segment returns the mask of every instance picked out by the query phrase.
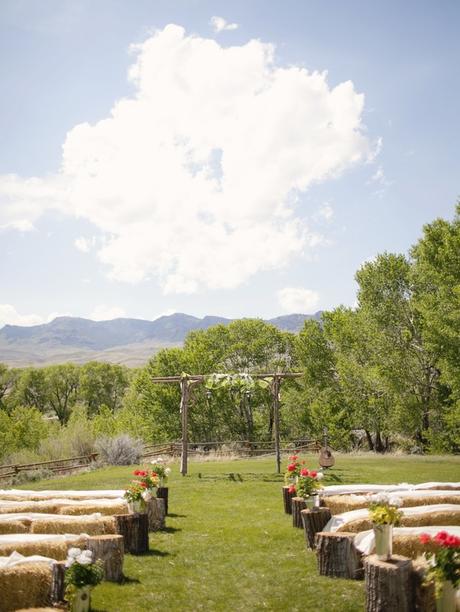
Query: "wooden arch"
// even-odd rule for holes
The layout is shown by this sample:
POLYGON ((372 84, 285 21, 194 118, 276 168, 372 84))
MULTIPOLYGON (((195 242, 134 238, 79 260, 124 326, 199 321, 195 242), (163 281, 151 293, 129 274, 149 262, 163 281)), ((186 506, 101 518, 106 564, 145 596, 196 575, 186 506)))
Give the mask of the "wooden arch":
MULTIPOLYGON (((184 374, 179 376, 154 377, 150 380, 155 383, 180 383, 181 395, 180 407, 181 419, 182 438, 181 463, 181 472, 184 477, 188 471, 188 408, 191 388, 195 385, 205 382, 211 375, 192 375, 184 374)), ((302 373, 297 372, 291 373, 285 373, 260 374, 250 375, 254 379, 262 379, 271 378, 272 382, 270 388, 273 404, 273 416, 274 436, 277 474, 281 472, 280 438, 279 425, 280 399, 280 391, 281 381, 284 379, 301 377, 302 373)))

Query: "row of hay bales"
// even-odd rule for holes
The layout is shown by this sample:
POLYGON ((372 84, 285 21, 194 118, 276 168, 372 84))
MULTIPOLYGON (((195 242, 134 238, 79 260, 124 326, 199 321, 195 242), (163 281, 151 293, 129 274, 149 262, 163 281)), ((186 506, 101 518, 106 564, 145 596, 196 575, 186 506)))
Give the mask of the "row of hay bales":
MULTIPOLYGON (((87 548, 88 536, 105 536, 116 533, 116 523, 114 515, 125 514, 129 511, 125 500, 121 498, 123 491, 107 492, 107 499, 102 491, 74 492, 59 491, 57 499, 50 492, 34 492, 0 491, 0 559, 5 559, 15 552, 27 557, 38 555, 57 561, 65 561, 69 547, 87 548)), ((0 568, 0 612, 8 612, 16 610, 49 605, 53 584, 53 567, 51 562, 21 563, 16 565, 0 568)))
MULTIPOLYGON (((324 518, 325 524, 320 522, 313 545, 318 559, 318 570, 322 576, 362 579, 366 572, 366 588, 374 589, 375 584, 369 586, 367 582, 369 574, 362 569, 375 562, 375 557, 370 556, 373 539, 372 523, 368 514, 369 499, 366 492, 347 491, 345 487, 343 491, 327 491, 322 497, 320 510, 324 518)), ((401 555, 413 560, 415 572, 426 571, 426 563, 421 557, 425 551, 435 552, 439 547, 433 542, 422 544, 419 537, 421 532, 428 531, 433 535, 439 531, 446 531, 453 535, 460 535, 460 483, 436 483, 436 487, 419 488, 415 490, 408 485, 408 489, 396 491, 402 502, 402 511, 401 528, 395 528, 393 538, 393 555, 401 555)), ((434 588, 426 586, 422 579, 420 589, 425 591, 425 599, 421 607, 417 608, 421 611, 434 609, 434 588)), ((307 523, 310 530, 310 538, 306 540, 312 543, 311 534, 312 519, 308 520, 309 509, 301 512, 307 536, 307 523)), ((375 610, 373 606, 369 604, 366 610, 375 610)), ((417 592, 413 597, 420 597, 420 591, 417 592)))

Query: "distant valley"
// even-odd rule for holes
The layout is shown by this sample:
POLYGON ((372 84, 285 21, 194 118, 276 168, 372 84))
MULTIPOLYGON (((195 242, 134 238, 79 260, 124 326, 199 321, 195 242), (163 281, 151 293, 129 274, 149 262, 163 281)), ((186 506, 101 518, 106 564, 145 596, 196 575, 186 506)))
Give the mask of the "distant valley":
MULTIPOLYGON (((143 365, 153 354, 166 347, 181 346, 187 334, 192 330, 205 329, 218 324, 230 324, 232 319, 215 316, 206 316, 200 319, 180 312, 151 321, 138 319, 122 318, 106 321, 96 321, 74 317, 58 317, 49 323, 26 327, 6 324, 0 331, 0 361, 13 367, 40 366, 66 362, 83 363, 93 360, 106 361, 134 367, 143 365)), ((321 311, 312 315, 296 314, 281 316, 267 321, 280 329, 292 332, 298 332, 306 319, 320 319, 321 311)))

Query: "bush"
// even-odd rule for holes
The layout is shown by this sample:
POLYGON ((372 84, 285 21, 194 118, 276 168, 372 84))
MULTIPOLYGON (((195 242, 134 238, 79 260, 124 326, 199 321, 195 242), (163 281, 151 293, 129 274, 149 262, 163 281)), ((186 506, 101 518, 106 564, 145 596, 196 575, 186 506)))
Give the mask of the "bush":
POLYGON ((127 434, 123 434, 113 438, 105 437, 99 438, 96 442, 96 449, 99 454, 99 460, 106 464, 113 465, 130 465, 139 463, 143 452, 143 444, 141 440, 133 438, 127 434))
POLYGON ((35 469, 33 470, 28 470, 19 472, 16 476, 13 477, 12 484, 15 485, 19 485, 23 484, 27 482, 32 482, 54 477, 55 475, 52 470, 46 469, 35 469))

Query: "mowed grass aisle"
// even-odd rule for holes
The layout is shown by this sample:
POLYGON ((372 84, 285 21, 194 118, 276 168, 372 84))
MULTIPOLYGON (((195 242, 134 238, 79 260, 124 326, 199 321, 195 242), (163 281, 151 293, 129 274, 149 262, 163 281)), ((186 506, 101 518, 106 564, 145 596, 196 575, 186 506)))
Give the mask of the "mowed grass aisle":
MULTIPOLYGON (((170 611, 195 610, 218 611, 252 610, 303 611, 325 609, 343 612, 362 610, 364 601, 363 583, 359 582, 321 578, 317 574, 314 554, 306 550, 303 531, 292 527, 291 517, 283 513, 281 492, 282 478, 274 473, 274 458, 220 462, 190 463, 190 476, 181 477, 175 464, 170 482, 170 511, 165 532, 150 534, 150 554, 137 557, 125 556, 126 583, 119 585, 104 583, 94 590, 93 607, 97 611, 146 610, 170 611)), ((460 457, 408 457, 338 456, 336 468, 330 471, 330 482, 418 482, 436 480, 460 480, 460 457)), ((71 488, 124 488, 131 478, 133 468, 108 468, 85 474, 37 483, 33 488, 48 489, 71 488)), ((315 467, 317 459, 309 456, 309 467, 315 467)))

